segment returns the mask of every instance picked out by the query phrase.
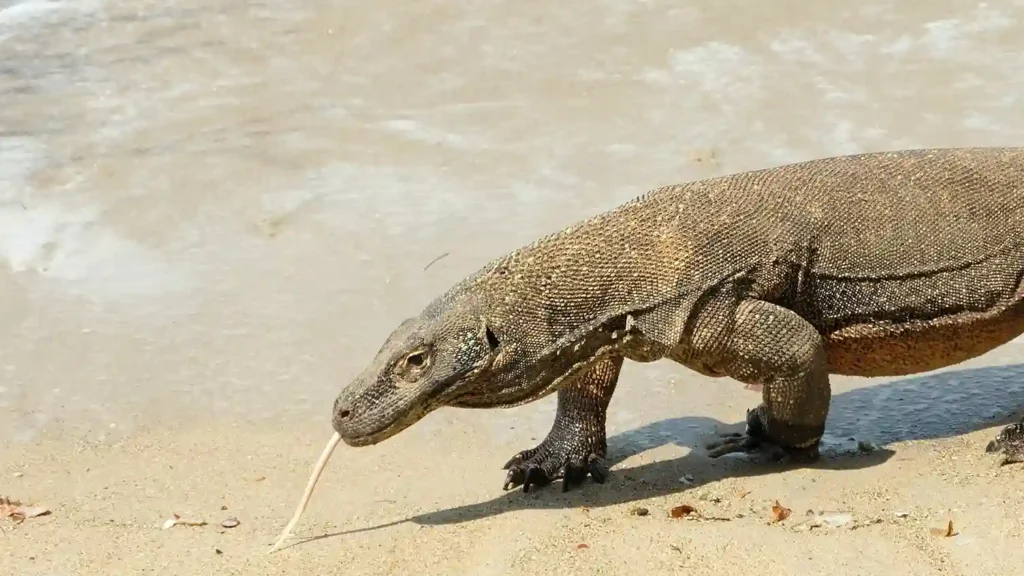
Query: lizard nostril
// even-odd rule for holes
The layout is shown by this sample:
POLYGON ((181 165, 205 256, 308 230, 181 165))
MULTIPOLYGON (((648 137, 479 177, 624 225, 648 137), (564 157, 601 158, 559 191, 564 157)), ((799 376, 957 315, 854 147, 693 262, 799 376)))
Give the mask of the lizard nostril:
POLYGON ((342 410, 339 414, 340 418, 345 419, 347 419, 350 415, 351 414, 349 410, 342 410))

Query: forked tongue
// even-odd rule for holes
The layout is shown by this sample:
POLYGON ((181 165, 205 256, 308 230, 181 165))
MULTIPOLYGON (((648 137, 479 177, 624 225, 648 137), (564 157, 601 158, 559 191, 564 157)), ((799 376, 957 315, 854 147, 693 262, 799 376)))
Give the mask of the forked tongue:
POLYGON ((281 545, 289 535, 299 520, 311 498, 312 493, 316 484, 324 469, 327 462, 341 439, 340 433, 335 432, 328 442, 314 468, 301 499, 290 521, 284 529, 273 546, 267 553, 272 553, 278 550, 281 545))

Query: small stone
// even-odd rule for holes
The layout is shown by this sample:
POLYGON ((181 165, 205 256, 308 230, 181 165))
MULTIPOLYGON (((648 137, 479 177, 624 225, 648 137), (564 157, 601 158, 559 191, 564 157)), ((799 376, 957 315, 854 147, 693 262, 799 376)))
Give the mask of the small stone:
POLYGON ((220 555, 224 554, 222 550, 218 548, 214 548, 214 550, 215 554, 220 555))
POLYGON ((894 513, 897 518, 906 518, 909 516, 909 512, 900 511, 898 511, 894 513))
POLYGON ((13 475, 14 478, 20 478, 24 476, 24 473, 22 472, 15 472, 13 475))
POLYGON ((694 482, 694 477, 691 475, 687 474, 680 478, 679 481, 680 482, 686 485, 692 485, 694 482))
POLYGON ((221 508, 222 511, 224 511, 228 510, 228 507, 226 505, 222 505, 221 508))
POLYGON ((860 452, 865 453, 869 453, 875 451, 875 446, 871 443, 867 441, 857 441, 857 447, 860 452))
POLYGON ((225 528, 232 528, 236 527, 241 523, 237 519, 233 518, 227 518, 221 522, 221 526, 225 528))
POLYGON ((638 516, 646 516, 649 514, 649 510, 644 507, 636 507, 631 510, 631 514, 638 516))

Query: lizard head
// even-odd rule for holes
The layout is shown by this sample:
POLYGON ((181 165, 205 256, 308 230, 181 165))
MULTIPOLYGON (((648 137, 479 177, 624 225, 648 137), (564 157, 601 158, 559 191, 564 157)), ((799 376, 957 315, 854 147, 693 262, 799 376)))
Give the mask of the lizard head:
POLYGON ((439 407, 456 403, 459 397, 477 390, 501 352, 499 340, 481 312, 483 308, 470 297, 457 297, 446 295, 437 299, 416 317, 405 320, 390 334, 368 367, 340 392, 334 404, 332 425, 349 446, 364 446, 378 443, 402 431, 439 407))

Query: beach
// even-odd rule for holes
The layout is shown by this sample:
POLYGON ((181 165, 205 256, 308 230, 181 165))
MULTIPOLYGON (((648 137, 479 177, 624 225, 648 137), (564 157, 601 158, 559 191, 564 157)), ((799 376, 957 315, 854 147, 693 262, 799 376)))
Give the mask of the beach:
POLYGON ((102 574, 655 574, 1010 575, 1024 566, 1024 468, 984 452, 989 440, 1024 409, 1024 338, 960 365, 925 375, 875 379, 835 377, 823 460, 801 468, 737 457, 709 460, 703 447, 719 431, 737 431, 760 395, 729 379, 711 379, 669 362, 626 365, 608 415, 610 477, 563 494, 559 482, 534 492, 502 491, 505 461, 544 438, 554 417, 554 398, 507 410, 439 410, 396 437, 367 448, 338 447, 287 547, 265 554, 290 517, 329 434, 332 404, 339 391, 367 365, 393 329, 454 283, 500 255, 659 186, 830 155, 912 147, 1020 145, 1024 5, 953 1, 895 9, 887 3, 692 3, 378 2, 372 7, 315 0, 268 3, 0 1, 0 496, 49 510, 19 523, 0 517, 0 574, 63 576, 102 574))

